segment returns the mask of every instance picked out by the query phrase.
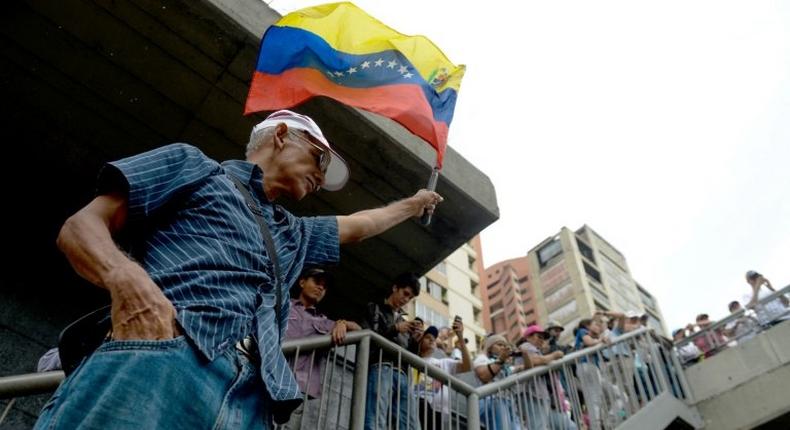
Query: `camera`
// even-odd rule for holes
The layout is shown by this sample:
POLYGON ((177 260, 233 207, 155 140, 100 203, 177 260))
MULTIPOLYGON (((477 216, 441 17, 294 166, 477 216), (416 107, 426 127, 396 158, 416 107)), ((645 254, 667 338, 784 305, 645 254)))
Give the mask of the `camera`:
POLYGON ((514 357, 520 357, 522 356, 522 352, 518 350, 515 350, 510 352, 510 357, 516 358, 514 357))

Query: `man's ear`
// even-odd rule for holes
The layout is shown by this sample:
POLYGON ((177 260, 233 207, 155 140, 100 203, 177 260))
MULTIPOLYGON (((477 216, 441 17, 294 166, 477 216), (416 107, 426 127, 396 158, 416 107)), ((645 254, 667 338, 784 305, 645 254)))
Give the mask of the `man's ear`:
POLYGON ((303 278, 298 281, 300 289, 303 289, 304 288, 304 284, 306 279, 303 278))
POLYGON ((275 128, 274 135, 273 137, 275 148, 282 150, 285 144, 285 137, 288 132, 288 126, 284 123, 279 123, 275 128))

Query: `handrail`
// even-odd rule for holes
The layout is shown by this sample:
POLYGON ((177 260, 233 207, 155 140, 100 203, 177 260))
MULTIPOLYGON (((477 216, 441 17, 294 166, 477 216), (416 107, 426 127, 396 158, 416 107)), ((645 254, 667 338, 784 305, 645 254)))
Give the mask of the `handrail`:
POLYGON ((15 375, 0 377, 0 399, 5 399, 23 396, 47 393, 55 390, 63 380, 65 376, 63 371, 51 371, 47 372, 33 373, 15 375))
MULTIPOLYGON (((364 427, 365 408, 358 407, 359 402, 364 402, 369 364, 375 364, 368 355, 372 344, 380 348, 387 357, 387 362, 410 367, 425 374, 466 398, 466 422, 470 429, 479 428, 483 411, 479 401, 507 390, 512 399, 521 398, 526 400, 530 389, 520 388, 521 384, 541 377, 550 372, 567 372, 566 366, 577 362, 584 357, 601 356, 603 350, 615 351, 617 344, 624 344, 639 351, 643 344, 648 348, 647 359, 652 361, 653 389, 645 385, 649 380, 645 379, 629 389, 647 402, 661 391, 670 390, 680 385, 684 392, 688 393, 688 386, 681 372, 676 374, 668 368, 664 369, 660 363, 669 361, 679 368, 676 355, 672 354, 671 344, 648 328, 641 328, 620 336, 613 342, 583 349, 569 354, 547 365, 540 366, 510 376, 502 380, 475 387, 457 377, 429 364, 426 360, 401 348, 373 331, 365 330, 349 332, 343 345, 335 345, 329 335, 287 341, 281 346, 285 354, 309 353, 318 349, 356 345, 354 378, 352 394, 354 407, 351 412, 351 429, 364 427), (673 373, 665 375, 664 371, 673 373), (651 351, 659 351, 657 355, 651 351)), ((0 399, 52 391, 63 380, 63 373, 58 371, 7 377, 0 377, 0 399)), ((581 408, 577 405, 572 408, 575 419, 581 417, 581 408)), ((623 390, 629 390, 618 375, 612 384, 619 383, 623 390)), ((574 405, 579 401, 571 391, 571 401, 574 405)), ((631 402, 637 407, 636 398, 632 395, 631 402)), ((644 373, 643 378, 651 376, 644 373)))
POLYGON ((631 339, 652 331, 650 328, 643 327, 617 337, 615 341, 608 344, 603 343, 592 347, 588 347, 569 354, 560 359, 552 361, 551 364, 534 367, 526 371, 517 373, 509 376, 499 381, 487 383, 483 386, 477 388, 477 393, 481 398, 495 393, 500 390, 508 388, 530 378, 537 377, 556 369, 560 368, 565 364, 572 363, 577 359, 595 354, 599 351, 621 343, 626 342, 631 339))
POLYGON ((743 305, 742 309, 729 315, 722 319, 717 321, 704 329, 687 336, 682 340, 675 344, 679 348, 687 344, 712 332, 725 328, 728 324, 741 318, 748 312, 779 298, 790 292, 790 284, 784 287, 759 300, 755 305, 749 307, 743 305))
MULTIPOLYGON (((428 363, 420 357, 387 340, 382 336, 370 330, 361 330, 347 333, 344 344, 339 346, 356 344, 369 337, 374 344, 390 355, 396 356, 400 353, 402 362, 419 370, 445 384, 449 383, 454 389, 465 395, 471 394, 475 389, 467 383, 428 363)), ((64 378, 62 370, 53 372, 31 373, 0 377, 0 399, 50 392, 55 390, 64 378)), ((295 352, 298 348, 301 352, 308 352, 318 349, 338 346, 333 343, 330 335, 324 335, 286 341, 282 346, 283 352, 287 354, 295 352)))

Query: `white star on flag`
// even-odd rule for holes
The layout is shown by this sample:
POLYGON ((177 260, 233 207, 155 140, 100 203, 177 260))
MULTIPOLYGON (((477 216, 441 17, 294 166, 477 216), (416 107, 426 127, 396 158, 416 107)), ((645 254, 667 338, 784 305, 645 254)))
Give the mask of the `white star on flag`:
POLYGON ((362 63, 361 66, 362 69, 365 69, 369 68, 370 64, 370 62, 368 61, 366 61, 362 63))
POLYGON ((339 71, 335 71, 334 74, 339 77, 345 76, 344 75, 343 73, 339 71))
POLYGON ((352 74, 357 72, 357 69, 354 67, 350 67, 347 71, 348 74, 352 74))
POLYGON ((413 77, 413 74, 409 73, 407 73, 402 76, 407 79, 413 77))
POLYGON ((334 74, 330 71, 325 72, 327 73, 327 76, 328 74, 330 78, 333 78, 334 76, 334 74))
POLYGON ((384 60, 380 58, 374 62, 375 66, 378 67, 382 66, 382 65, 384 62, 384 60))
POLYGON ((388 62, 388 68, 394 69, 397 64, 397 62, 393 60, 388 62))
POLYGON ((407 72, 408 70, 408 68, 404 66, 400 66, 399 69, 399 73, 401 73, 402 74, 407 72))

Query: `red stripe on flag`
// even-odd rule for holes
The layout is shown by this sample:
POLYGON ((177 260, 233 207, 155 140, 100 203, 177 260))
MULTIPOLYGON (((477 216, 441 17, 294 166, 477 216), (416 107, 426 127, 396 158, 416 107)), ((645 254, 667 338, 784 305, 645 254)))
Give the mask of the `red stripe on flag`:
POLYGON ((273 75, 256 71, 253 76, 245 108, 245 115, 259 111, 270 111, 293 107, 315 96, 326 96, 345 104, 363 109, 391 118, 431 144, 437 151, 437 166, 441 167, 446 146, 448 131, 448 127, 446 123, 433 120, 433 112, 421 88, 417 85, 405 84, 390 85, 367 88, 356 88, 339 85, 329 80, 319 71, 309 68, 294 68, 277 75, 273 75))

